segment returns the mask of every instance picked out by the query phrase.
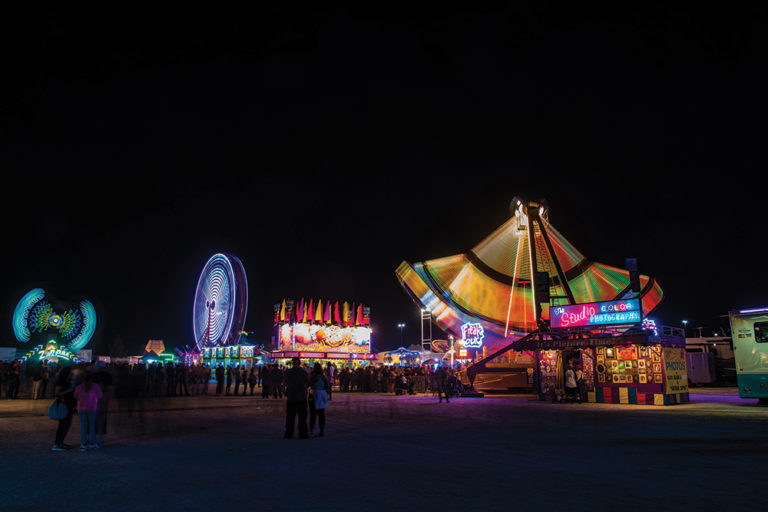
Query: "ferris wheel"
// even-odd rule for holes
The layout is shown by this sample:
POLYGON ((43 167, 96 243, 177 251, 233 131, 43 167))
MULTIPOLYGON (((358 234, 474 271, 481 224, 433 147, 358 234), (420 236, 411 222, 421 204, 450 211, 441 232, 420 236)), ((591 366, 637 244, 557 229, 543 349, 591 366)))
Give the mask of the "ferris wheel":
POLYGON ((248 291, 245 270, 239 259, 229 254, 217 253, 209 258, 199 278, 196 290, 193 309, 193 329, 197 349, 201 350, 205 347, 236 344, 244 325, 247 312, 248 291))

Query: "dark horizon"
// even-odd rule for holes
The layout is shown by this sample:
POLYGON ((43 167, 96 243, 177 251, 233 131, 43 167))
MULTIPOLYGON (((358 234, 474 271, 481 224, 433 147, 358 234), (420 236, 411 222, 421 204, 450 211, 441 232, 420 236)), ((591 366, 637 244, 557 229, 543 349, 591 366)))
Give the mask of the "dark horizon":
POLYGON ((1 99, 5 278, 2 285, 3 346, 17 346, 10 320, 16 303, 31 287, 42 286, 64 300, 92 299, 99 315, 98 333, 87 347, 101 352, 118 333, 131 353, 139 353, 148 339, 163 339, 168 347, 192 343, 191 306, 199 272, 213 252, 230 252, 242 259, 249 281, 249 310, 246 329, 269 341, 273 305, 286 297, 355 301, 370 305, 376 351, 400 347, 398 323, 406 323, 403 345, 419 342, 418 308, 396 282, 395 269, 402 260, 414 262, 467 251, 508 218, 510 200, 518 194, 549 200, 552 224, 589 259, 622 268, 626 257, 637 257, 641 273, 657 278, 666 296, 652 316, 662 324, 703 328, 704 336, 726 326, 728 309, 768 306, 761 266, 766 213, 757 176, 766 168, 759 120, 765 112, 764 77, 766 15, 764 9, 632 9, 621 5, 553 11, 535 5, 502 10, 406 11, 244 9, 140 13, 52 11, 17 13, 6 18, 5 93, 1 99))

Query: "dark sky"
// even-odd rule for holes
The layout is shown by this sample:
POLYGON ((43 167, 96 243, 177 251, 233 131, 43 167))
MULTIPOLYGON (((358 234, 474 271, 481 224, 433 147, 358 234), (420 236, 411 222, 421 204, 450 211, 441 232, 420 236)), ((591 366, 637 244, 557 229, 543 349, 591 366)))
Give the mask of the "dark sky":
POLYGON ((642 272, 657 277, 667 296, 652 316, 675 326, 684 318, 711 331, 731 307, 766 306, 764 186, 767 52, 765 11, 722 6, 716 11, 614 6, 598 3, 592 8, 554 9, 536 5, 484 11, 229 9, 218 7, 167 11, 69 10, 5 12, 1 20, 3 93, 0 99, 3 225, 2 344, 15 345, 10 320, 17 300, 38 284, 66 300, 92 299, 99 315, 99 331, 89 347, 97 351, 118 333, 135 353, 152 337, 173 345, 192 343, 191 310, 197 276, 210 254, 226 250, 239 256, 248 273, 250 298, 247 329, 269 339, 273 304, 288 296, 364 302, 372 307, 375 350, 399 347, 398 321, 407 323, 404 344, 418 341, 418 312, 393 273, 401 260, 417 261, 466 251, 508 218, 508 204, 516 193, 549 200, 552 223, 588 258, 622 268, 625 257, 638 257, 642 272))

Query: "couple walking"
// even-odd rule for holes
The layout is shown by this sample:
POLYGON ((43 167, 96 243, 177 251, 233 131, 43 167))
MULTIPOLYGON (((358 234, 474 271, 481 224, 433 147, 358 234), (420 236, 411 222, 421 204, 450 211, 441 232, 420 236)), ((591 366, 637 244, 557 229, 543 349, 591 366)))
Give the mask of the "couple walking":
POLYGON ((284 438, 293 438, 296 418, 298 415, 299 433, 299 438, 306 439, 312 434, 315 424, 318 419, 320 430, 318 437, 323 436, 326 422, 325 413, 329 399, 328 389, 329 381, 323 372, 320 363, 315 363, 310 375, 301 366, 300 358, 296 357, 292 361, 292 368, 286 371, 285 379, 287 403, 286 412, 286 426, 284 438), (307 426, 307 409, 309 405, 310 421, 309 430, 307 426))

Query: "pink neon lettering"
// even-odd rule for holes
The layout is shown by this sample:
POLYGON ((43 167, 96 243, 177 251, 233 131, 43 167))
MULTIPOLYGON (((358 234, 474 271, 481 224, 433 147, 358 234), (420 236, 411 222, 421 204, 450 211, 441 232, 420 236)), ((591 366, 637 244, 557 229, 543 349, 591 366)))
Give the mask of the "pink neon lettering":
POLYGON ((593 306, 586 306, 585 304, 579 312, 575 313, 565 313, 561 318, 561 323, 564 328, 571 325, 577 325, 584 324, 588 323, 588 318, 596 314, 596 308, 593 306))

